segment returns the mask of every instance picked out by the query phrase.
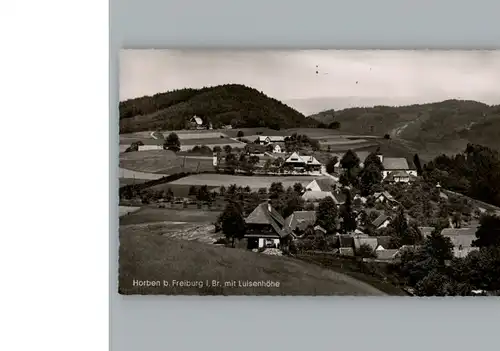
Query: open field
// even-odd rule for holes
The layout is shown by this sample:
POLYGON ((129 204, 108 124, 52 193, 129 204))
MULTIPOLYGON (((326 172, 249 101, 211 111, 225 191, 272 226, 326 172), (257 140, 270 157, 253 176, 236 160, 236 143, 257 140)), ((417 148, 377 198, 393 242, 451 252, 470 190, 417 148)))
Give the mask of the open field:
MULTIPOLYGON (((226 138, 229 137, 223 132, 215 130, 177 130, 179 131, 174 131, 179 137, 181 141, 187 140, 200 139, 220 139, 220 135, 226 138)), ((172 132, 168 131, 163 133, 165 137, 172 132)))
POLYGON ((155 139, 151 136, 151 131, 144 131, 142 132, 131 133, 121 134, 119 136, 119 143, 125 145, 130 146, 131 143, 141 141, 146 145, 159 143, 159 141, 155 139))
POLYGON ((169 221, 195 223, 199 224, 201 223, 210 224, 215 221, 220 212, 214 211, 205 211, 197 209, 189 210, 191 209, 166 209, 154 207, 152 205, 140 207, 142 208, 135 212, 120 218, 120 228, 124 225, 149 224, 152 223, 169 221))
POLYGON ((138 211, 140 208, 141 207, 127 206, 119 206, 119 216, 121 217, 128 214, 138 211))
POLYGON ((222 146, 228 144, 239 144, 239 147, 244 147, 246 143, 239 142, 229 138, 198 138, 194 139, 189 139, 185 140, 181 139, 181 146, 185 145, 189 145, 193 146, 198 145, 218 145, 222 146))
MULTIPOLYGON (((149 173, 157 175, 155 173, 160 174, 159 179, 162 175, 178 173, 184 171, 188 172, 197 171, 209 171, 214 170, 211 158, 179 157, 173 152, 165 150, 148 150, 148 151, 124 153, 120 155, 119 163, 121 168, 129 170, 149 173)), ((134 178, 132 177, 120 176, 122 178, 134 178)))
POLYGON ((241 131, 244 133, 244 137, 251 136, 256 136, 258 132, 262 134, 259 135, 270 136, 286 136, 290 134, 285 130, 278 130, 280 131, 270 129, 268 128, 263 127, 261 128, 237 128, 229 130, 225 130, 223 133, 229 137, 236 138, 239 131, 241 131))
MULTIPOLYGON (((189 188, 192 186, 190 185, 174 184, 170 183, 167 183, 163 184, 159 184, 148 188, 149 190, 156 191, 166 191, 169 189, 171 189, 175 197, 180 197, 184 198, 189 196, 189 188)), ((211 190, 217 188, 214 186, 208 186, 208 189, 211 190)))
POLYGON ((119 178, 121 179, 125 179, 146 180, 152 180, 159 179, 165 176, 165 174, 158 174, 146 172, 137 171, 123 168, 119 167, 119 178))
POLYGON ((120 226, 119 230, 121 235, 132 235, 135 233, 147 233, 152 236, 162 236, 174 239, 180 239, 188 241, 195 241, 207 244, 213 244, 221 235, 217 233, 214 233, 214 227, 212 224, 179 222, 173 221, 164 221, 160 222, 128 225, 120 226))
POLYGON ((174 239, 165 235, 152 235, 149 230, 131 230, 120 228, 119 275, 119 293, 124 294, 148 294, 225 295, 386 295, 383 292, 369 285, 346 275, 322 268, 305 262, 284 257, 275 257, 243 250, 220 247, 194 241, 174 239), (238 282, 248 281, 270 281, 279 283, 279 287, 238 287, 238 282), (137 280, 160 281, 160 286, 148 287, 133 286, 133 279, 137 280), (179 287, 171 284, 173 280, 180 281, 200 282, 204 285, 179 287), (220 282, 220 286, 211 286, 205 282, 215 280, 220 282), (233 280, 237 282, 234 287, 224 284, 233 280), (163 280, 170 282, 168 287, 163 287, 163 280))
POLYGON ((373 148, 374 146, 375 150, 378 145, 375 141, 365 141, 367 142, 353 144, 349 143, 341 144, 326 144, 320 143, 321 146, 323 150, 327 150, 328 149, 332 152, 345 152, 350 149, 356 151, 368 148, 373 148))
POLYGON ((243 187, 248 186, 253 189, 257 189, 263 187, 267 188, 274 182, 281 182, 285 188, 298 182, 304 185, 306 185, 316 178, 315 176, 246 176, 222 174, 196 174, 176 180, 170 183, 174 185, 205 185, 217 187, 224 185, 226 187, 232 184, 236 184, 243 187))

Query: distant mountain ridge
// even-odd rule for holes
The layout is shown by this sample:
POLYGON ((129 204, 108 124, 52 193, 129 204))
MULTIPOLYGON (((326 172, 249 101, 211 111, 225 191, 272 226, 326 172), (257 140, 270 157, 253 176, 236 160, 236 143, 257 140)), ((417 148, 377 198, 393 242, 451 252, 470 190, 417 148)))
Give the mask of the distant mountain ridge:
POLYGON ((309 117, 326 124, 336 121, 340 122, 342 131, 357 134, 369 134, 382 135, 387 134, 408 141, 418 149, 442 148, 444 151, 462 149, 469 142, 483 145, 500 150, 500 105, 491 106, 480 102, 467 100, 446 100, 441 102, 394 107, 386 106, 378 106, 367 108, 350 108, 337 111, 331 110, 324 111, 310 116, 309 117))
POLYGON ((120 121, 120 133, 125 133, 161 129, 168 130, 184 128, 188 120, 195 115, 211 122, 214 128, 229 124, 235 127, 267 127, 275 129, 301 127, 315 127, 318 123, 314 120, 308 119, 301 113, 281 102, 264 94, 255 89, 240 84, 229 84, 199 89, 182 89, 123 101, 119 103, 120 121))

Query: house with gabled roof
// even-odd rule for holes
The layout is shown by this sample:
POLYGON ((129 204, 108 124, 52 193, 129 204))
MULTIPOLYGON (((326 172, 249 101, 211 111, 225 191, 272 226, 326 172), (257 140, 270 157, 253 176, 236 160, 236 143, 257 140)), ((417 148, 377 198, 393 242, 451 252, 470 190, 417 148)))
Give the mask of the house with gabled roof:
POLYGON ((195 115, 189 120, 190 129, 206 129, 206 125, 204 124, 203 119, 195 115))
POLYGON ((391 220, 392 219, 388 216, 384 214, 381 214, 380 216, 375 219, 372 223, 373 226, 377 229, 385 228, 386 227, 390 224, 391 220))
POLYGON ((270 202, 265 202, 260 204, 245 218, 246 227, 246 231, 244 238, 248 239, 248 249, 258 248, 271 247, 279 248, 288 244, 286 239, 290 233, 283 229, 285 224, 284 218, 271 206, 270 202))
POLYGON ((386 250, 390 248, 392 239, 391 236, 378 236, 374 237, 377 239, 377 245, 376 249, 377 251, 382 250, 386 250))
POLYGON ((314 230, 315 236, 320 237, 325 236, 327 233, 326 229, 325 229, 319 225, 316 225, 314 228, 314 230))
POLYGON ((266 145, 270 144, 271 143, 284 143, 285 141, 285 137, 281 136, 265 136, 261 135, 256 138, 255 143, 266 145))
POLYGON ((397 182, 407 182, 414 181, 417 177, 417 172, 415 169, 411 169, 406 158, 402 157, 384 157, 380 155, 383 167, 382 174, 384 181, 397 182))
POLYGON ((317 178, 315 179, 305 186, 305 189, 310 191, 314 191, 331 192, 333 191, 337 188, 338 184, 336 180, 331 177, 323 177, 321 178, 317 178))
POLYGON ((381 203, 390 202, 397 203, 397 202, 393 196, 387 191, 382 191, 384 192, 375 192, 373 196, 374 196, 375 203, 376 202, 383 202, 381 203))
POLYGON ((322 164, 312 155, 300 155, 296 152, 294 152, 285 159, 284 166, 292 167, 295 171, 314 172, 320 172, 322 164))
POLYGON ((383 180, 386 182, 395 183, 407 183, 415 181, 419 178, 418 177, 404 171, 394 171, 389 173, 388 173, 387 177, 383 180))
POLYGON ((318 202, 325 198, 330 197, 331 197, 337 205, 336 198, 335 198, 332 192, 328 191, 329 192, 323 191, 305 191, 303 195, 301 196, 304 201, 307 202, 317 203, 318 202))
POLYGON ((272 153, 276 154, 280 154, 284 152, 285 151, 285 147, 284 143, 276 142, 269 145, 272 147, 272 153))
POLYGON ((285 220, 283 229, 287 231, 292 234, 296 234, 301 235, 309 226, 313 226, 316 221, 316 211, 296 211, 289 215, 285 220))

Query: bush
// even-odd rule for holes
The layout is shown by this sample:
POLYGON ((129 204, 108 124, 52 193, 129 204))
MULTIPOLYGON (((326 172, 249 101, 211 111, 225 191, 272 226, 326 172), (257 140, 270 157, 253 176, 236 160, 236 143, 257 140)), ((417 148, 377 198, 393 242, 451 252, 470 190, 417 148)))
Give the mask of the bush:
POLYGON ((244 136, 244 132, 240 130, 240 131, 237 132, 237 137, 240 138, 244 136))
POLYGON ((390 135, 389 134, 385 134, 384 137, 384 139, 390 139, 390 135))
POLYGON ((366 244, 362 244, 356 252, 356 254, 358 257, 365 258, 375 258, 376 256, 375 252, 374 251, 370 246, 366 244))

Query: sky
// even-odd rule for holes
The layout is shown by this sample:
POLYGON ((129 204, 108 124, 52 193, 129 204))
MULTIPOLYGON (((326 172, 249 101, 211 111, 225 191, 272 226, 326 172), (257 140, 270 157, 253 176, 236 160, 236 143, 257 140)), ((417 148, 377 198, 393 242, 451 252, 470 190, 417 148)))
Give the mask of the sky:
POLYGON ((243 84, 254 88, 295 108, 306 115, 329 109, 339 109, 356 106, 365 107, 377 105, 401 105, 441 101, 448 99, 477 100, 489 104, 500 104, 500 50, 496 51, 374 50, 291 50, 287 51, 267 50, 142 50, 122 50, 120 54, 120 101, 182 88, 198 88, 232 83, 243 84))

